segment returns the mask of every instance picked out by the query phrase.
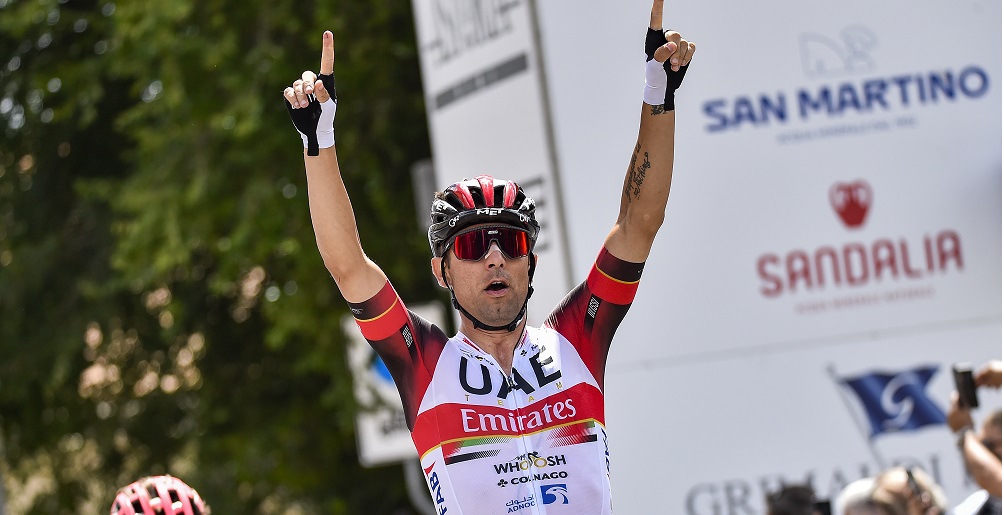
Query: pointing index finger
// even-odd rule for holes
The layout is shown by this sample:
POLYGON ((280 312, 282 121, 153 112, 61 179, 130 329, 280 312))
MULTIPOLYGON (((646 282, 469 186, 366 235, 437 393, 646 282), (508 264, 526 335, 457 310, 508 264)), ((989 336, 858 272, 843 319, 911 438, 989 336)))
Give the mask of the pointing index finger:
POLYGON ((661 30, 663 26, 663 12, 664 0, 653 0, 650 22, 650 28, 654 30, 661 30))
POLYGON ((334 55, 334 46, 332 33, 326 30, 323 34, 322 53, 320 65, 320 74, 327 75, 333 73, 334 55))

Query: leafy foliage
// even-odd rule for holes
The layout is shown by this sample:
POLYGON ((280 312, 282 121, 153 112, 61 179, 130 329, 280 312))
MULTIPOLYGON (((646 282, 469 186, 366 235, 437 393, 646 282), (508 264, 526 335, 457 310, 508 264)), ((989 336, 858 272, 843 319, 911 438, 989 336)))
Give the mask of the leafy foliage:
POLYGON ((430 154, 409 1, 325 2, 206 0, 0 0, 0 303, 0 470, 6 483, 9 511, 20 513, 96 513, 106 511, 115 489, 143 475, 170 472, 195 485, 218 513, 408 513, 400 467, 361 469, 355 455, 354 404, 340 320, 347 310, 316 253, 306 202, 299 138, 290 125, 279 92, 305 69, 317 67, 323 29, 335 32, 339 154, 367 252, 385 268, 404 297, 419 300, 440 299, 426 270, 428 247, 415 226, 409 172, 412 163, 430 154))

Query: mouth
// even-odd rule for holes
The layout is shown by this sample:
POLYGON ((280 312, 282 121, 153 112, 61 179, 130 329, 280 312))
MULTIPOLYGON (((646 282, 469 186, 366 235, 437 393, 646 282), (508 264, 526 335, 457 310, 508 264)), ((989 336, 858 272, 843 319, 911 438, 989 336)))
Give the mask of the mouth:
POLYGON ((502 296, 508 291, 509 287, 508 283, 502 280, 494 280, 484 288, 485 292, 492 296, 502 296))

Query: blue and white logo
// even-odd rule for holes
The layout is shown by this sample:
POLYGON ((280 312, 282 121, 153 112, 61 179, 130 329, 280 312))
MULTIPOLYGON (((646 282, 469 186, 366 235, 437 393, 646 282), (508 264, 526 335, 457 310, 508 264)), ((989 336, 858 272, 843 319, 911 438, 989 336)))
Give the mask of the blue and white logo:
POLYGON ((568 494, 566 484, 553 484, 549 485, 541 485, 541 492, 542 503, 543 505, 556 503, 563 504, 569 504, 568 494))
POLYGON ((945 424, 944 411, 928 397, 925 388, 937 370, 937 366, 921 366, 910 369, 892 372, 875 371, 854 377, 841 379, 856 395, 864 410, 870 426, 870 439, 882 434, 916 430, 924 426, 945 424))

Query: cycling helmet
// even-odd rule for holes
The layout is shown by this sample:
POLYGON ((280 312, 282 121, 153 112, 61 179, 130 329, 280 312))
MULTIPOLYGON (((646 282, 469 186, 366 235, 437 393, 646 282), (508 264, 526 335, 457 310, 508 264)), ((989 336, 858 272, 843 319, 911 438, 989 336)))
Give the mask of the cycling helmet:
POLYGON ((514 181, 495 179, 488 175, 481 175, 472 179, 468 179, 455 183, 436 195, 431 207, 431 224, 428 234, 431 249, 435 257, 442 257, 452 237, 465 228, 480 223, 498 223, 512 226, 525 230, 529 233, 531 248, 536 241, 540 227, 535 218, 535 204, 514 181))
POLYGON ((110 511, 110 515, 208 515, 210 511, 197 492, 182 481, 169 475, 162 475, 143 478, 119 490, 110 511))

